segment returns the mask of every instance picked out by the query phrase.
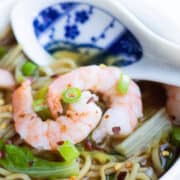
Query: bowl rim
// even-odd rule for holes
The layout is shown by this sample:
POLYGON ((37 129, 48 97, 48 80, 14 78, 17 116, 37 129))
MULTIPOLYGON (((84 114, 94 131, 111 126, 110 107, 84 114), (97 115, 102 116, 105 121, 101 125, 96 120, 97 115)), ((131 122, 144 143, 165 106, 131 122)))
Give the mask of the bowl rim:
MULTIPOLYGON (((180 157, 173 165, 160 179, 161 180, 177 180, 180 176, 180 172, 177 170, 180 169, 180 157)), ((113 4, 113 6, 118 3, 116 2, 119 0, 113 0, 117 3, 112 3, 111 0, 85 0, 82 2, 87 3, 85 2, 96 5, 99 7, 107 7, 104 9, 107 9, 108 4, 113 4)), ((44 3, 35 7, 36 11, 38 8, 38 11, 43 8, 48 6, 54 3, 63 2, 67 2, 67 0, 44 0, 40 2, 44 3)), ((126 25, 124 26, 131 30, 130 25, 128 27, 128 24, 124 23, 125 21, 125 20, 121 23, 126 25)), ((79 2, 83 0, 70 0, 74 2, 79 2)), ((37 0, 33 0, 31 2, 29 1, 30 6, 31 4, 37 0)), ((21 2, 15 6, 15 8, 18 7, 19 4, 21 4, 21 2)), ((24 0, 23 3, 26 2, 28 2, 28 0, 24 0)), ((136 38, 138 33, 138 32, 136 32, 135 35, 136 38)), ((11 15, 12 16, 14 12, 14 9, 11 15)), ((30 7, 32 7, 31 5, 30 7)), ((116 12, 115 14, 117 14, 116 12)), ((133 33, 134 35, 134 32, 133 33)))

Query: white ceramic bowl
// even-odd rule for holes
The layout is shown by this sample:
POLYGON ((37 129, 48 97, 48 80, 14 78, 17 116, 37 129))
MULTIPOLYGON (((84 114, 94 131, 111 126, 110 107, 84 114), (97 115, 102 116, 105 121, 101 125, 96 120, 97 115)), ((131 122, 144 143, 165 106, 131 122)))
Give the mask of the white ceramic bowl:
MULTIPOLYGON (((138 29, 133 22, 133 18, 125 16, 129 13, 123 12, 118 12, 118 8, 112 6, 111 1, 105 0, 85 0, 81 1, 77 0, 70 1, 64 0, 42 0, 37 2, 37 0, 24 0, 24 2, 16 7, 12 14, 12 23, 14 32, 17 39, 19 41, 27 55, 37 63, 41 65, 46 65, 52 60, 50 54, 58 49, 73 49, 77 52, 84 54, 90 57, 93 63, 108 63, 101 60, 105 57, 114 55, 115 60, 113 65, 122 66, 132 66, 141 61, 146 60, 143 57, 147 47, 153 49, 152 45, 154 44, 157 49, 160 44, 155 43, 159 41, 152 42, 151 37, 157 39, 156 35, 154 35, 143 26, 144 31, 138 31, 138 29), (98 57, 99 61, 94 61, 98 57)), ((176 180, 180 179, 180 159, 173 166, 160 180, 176 180)), ((160 39, 160 42, 163 47, 159 52, 154 49, 154 53, 163 55, 165 57, 177 60, 173 56, 173 49, 171 53, 167 52, 169 46, 167 40, 160 39)), ((169 44, 176 49, 180 48, 173 44, 169 44)), ((136 22, 138 26, 142 25, 136 22)))

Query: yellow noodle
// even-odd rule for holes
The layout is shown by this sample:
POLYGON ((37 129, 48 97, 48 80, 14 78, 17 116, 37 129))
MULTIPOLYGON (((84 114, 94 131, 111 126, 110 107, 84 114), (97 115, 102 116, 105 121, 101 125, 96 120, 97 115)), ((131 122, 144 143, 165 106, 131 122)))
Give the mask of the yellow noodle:
POLYGON ((76 68, 77 66, 75 62, 71 59, 67 58, 61 58, 63 59, 52 61, 54 62, 50 65, 51 71, 52 69, 53 74, 63 74, 68 72, 76 68))
POLYGON ((11 119, 12 117, 12 113, 8 112, 4 112, 0 113, 0 119, 4 119, 2 118, 7 119, 11 119))
POLYGON ((6 53, 8 54, 4 56, 3 59, 0 60, 0 67, 8 70, 11 71, 14 69, 15 69, 16 66, 18 62, 18 57, 20 53, 21 55, 21 50, 22 50, 21 46, 17 45, 18 46, 15 46, 8 51, 10 52, 6 53))
POLYGON ((8 104, 9 105, 4 105, 2 106, 1 104, 0 109, 0 113, 5 112, 12 112, 12 105, 8 104))
POLYGON ((3 137, 3 139, 5 139, 6 140, 11 138, 15 136, 16 133, 13 126, 12 126, 8 128, 7 131, 3 137))
POLYGON ((139 170, 139 172, 146 172, 148 169, 148 167, 141 167, 139 170))
POLYGON ((31 180, 31 179, 28 175, 22 174, 12 174, 7 176, 6 176, 5 180, 31 180))
POLYGON ((4 105, 4 101, 0 96, 0 106, 4 105))
POLYGON ((131 173, 128 179, 129 180, 136 180, 136 178, 138 171, 140 167, 140 165, 136 163, 133 163, 133 167, 131 171, 131 173))
POLYGON ((115 169, 115 168, 118 164, 119 168, 118 167, 116 171, 118 171, 120 168, 122 164, 121 163, 117 163, 111 162, 109 163, 108 163, 101 167, 100 172, 101 180, 106 180, 106 175, 105 171, 107 171, 107 169, 111 169, 111 168, 115 169))
POLYGON ((82 179, 85 175, 86 177, 86 175, 90 168, 92 163, 91 156, 87 153, 83 153, 80 155, 84 158, 85 162, 83 167, 80 171, 79 175, 77 179, 82 179))
POLYGON ((63 58, 61 59, 52 61, 52 62, 49 66, 41 67, 40 70, 41 71, 44 73, 46 74, 44 75, 50 76, 56 74, 58 75, 66 73, 76 68, 77 68, 77 66, 75 62, 74 61, 74 60, 67 58, 63 58))
POLYGON ((98 170, 100 169, 101 165, 93 164, 92 163, 91 170, 99 171, 98 170))
POLYGON ((150 177, 149 177, 143 173, 138 173, 136 177, 137 180, 151 180, 150 177))
POLYGON ((87 179, 90 178, 94 177, 92 178, 98 178, 100 176, 99 172, 93 171, 89 171, 86 175, 87 179))
MULTIPOLYGON (((152 152, 152 147, 150 147, 144 155, 135 156, 125 161, 121 162, 111 162, 102 164, 98 164, 88 153, 82 153, 79 160, 80 168, 80 172, 77 180, 85 179, 88 180, 92 179, 95 180, 101 178, 101 180, 105 180, 107 175, 113 174, 117 174, 126 170, 127 174, 126 180, 151 180, 145 173, 148 169, 148 167, 140 168, 140 162, 151 157, 152 159, 153 165, 158 173, 158 174, 162 174, 162 170, 160 162, 158 150, 159 146, 159 139, 155 144, 152 152), (128 161, 133 163, 132 169, 125 166, 125 163, 128 161)), ((52 62, 49 66, 45 67, 40 67, 40 71, 39 76, 36 81, 35 80, 32 84, 33 93, 38 90, 45 86, 47 86, 51 83, 53 79, 51 75, 57 74, 57 75, 65 73, 73 69, 77 68, 78 65, 73 59, 61 57, 60 59, 52 62)), ((5 139, 5 140, 10 139, 16 135, 13 123, 12 108, 11 102, 7 100, 7 92, 0 91, 0 138, 5 139)), ((8 54, 4 58, 0 60, 0 67, 12 71, 16 70, 21 71, 21 65, 25 62, 25 58, 21 50, 21 46, 15 46, 10 49, 8 54)), ((3 168, 0 168, 0 179, 7 180, 28 180, 32 179, 27 175, 25 174, 18 174, 10 172, 3 168)), ((112 149, 108 146, 109 140, 108 137, 101 146, 108 151, 112 149)), ((18 145, 23 143, 23 139, 17 138, 14 142, 14 137, 13 139, 14 144, 18 145)), ((157 179, 155 172, 152 176, 153 180, 157 179)), ((43 152, 38 152, 38 154, 36 150, 35 154, 39 155, 43 152)), ((64 179, 55 179, 58 180, 62 180, 64 179)), ((33 180, 37 180, 37 179, 33 178, 33 180)), ((64 180, 70 180, 68 178, 64 180)), ((43 179, 38 179, 39 180, 43 179)))
POLYGON ((5 169, 0 167, 0 176, 6 176, 12 173, 10 173, 10 172, 5 169))
POLYGON ((148 156, 146 155, 142 155, 144 156, 135 156, 129 159, 132 161, 138 163, 144 160, 145 158, 146 160, 148 156))
POLYGON ((162 174, 163 172, 163 167, 162 169, 159 155, 159 151, 158 147, 154 147, 156 148, 153 148, 152 152, 152 156, 151 156, 153 164, 154 167, 158 175, 162 174))
POLYGON ((129 176, 129 172, 128 171, 124 180, 128 180, 129 176))

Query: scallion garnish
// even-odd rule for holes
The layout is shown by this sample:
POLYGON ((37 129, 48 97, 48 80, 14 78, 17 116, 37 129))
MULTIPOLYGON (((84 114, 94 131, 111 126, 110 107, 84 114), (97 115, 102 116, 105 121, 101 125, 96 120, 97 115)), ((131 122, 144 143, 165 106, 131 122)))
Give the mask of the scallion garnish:
POLYGON ((49 118, 51 118, 51 114, 49 109, 48 106, 47 104, 46 106, 45 99, 38 99, 34 101, 33 104, 33 109, 41 118, 45 120, 49 118))
POLYGON ((18 173, 26 174, 33 178, 40 179, 61 179, 68 178, 72 176, 77 176, 79 173, 79 163, 75 161, 68 161, 62 162, 46 160, 35 156, 29 148, 5 143, 1 141, 0 142, 0 151, 1 151, 6 155, 2 158, 0 158, 0 166, 6 169, 11 172, 18 173))
POLYGON ((64 160, 68 161, 72 161, 76 159, 80 154, 76 147, 71 142, 67 141, 66 140, 63 144, 58 147, 58 150, 61 155, 64 159, 64 160))
POLYGON ((44 104, 44 99, 37 99, 39 100, 35 100, 33 103, 33 108, 35 112, 38 112, 43 110, 46 109, 47 105, 44 104))
POLYGON ((71 103, 69 104, 77 102, 80 98, 81 96, 81 90, 77 88, 73 87, 67 89, 63 92, 62 96, 62 100, 66 103, 71 103))
POLYGON ((117 88, 118 92, 119 92, 124 95, 125 94, 129 91, 128 90, 130 82, 130 77, 129 76, 122 73, 121 72, 120 78, 118 82, 117 88))
POLYGON ((176 146, 180 146, 180 127, 174 126, 172 130, 172 140, 173 142, 176 146))
POLYGON ((23 65, 21 71, 22 69, 22 73, 26 76, 30 76, 34 75, 34 74, 38 67, 37 65, 31 62, 25 62, 23 65))
POLYGON ((43 87, 37 91, 36 92, 34 96, 35 99, 46 99, 47 94, 48 90, 48 86, 45 86, 43 87))
POLYGON ((0 58, 4 57, 6 55, 7 51, 7 49, 3 47, 0 47, 0 58))

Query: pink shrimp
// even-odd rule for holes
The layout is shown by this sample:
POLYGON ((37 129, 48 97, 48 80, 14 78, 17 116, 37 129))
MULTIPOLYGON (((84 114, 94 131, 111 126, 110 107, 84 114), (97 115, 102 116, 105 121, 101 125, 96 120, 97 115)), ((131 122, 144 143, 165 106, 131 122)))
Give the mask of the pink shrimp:
POLYGON ((95 103, 97 97, 88 91, 84 91, 81 96, 79 102, 69 105, 67 112, 66 110, 66 115, 61 115, 55 120, 48 120, 44 121, 39 117, 37 115, 33 110, 32 106, 33 102, 31 91, 31 84, 29 80, 27 80, 14 92, 13 97, 13 116, 15 123, 15 128, 21 137, 23 139, 29 144, 35 148, 40 149, 51 150, 55 150, 60 142, 67 140, 71 141, 73 143, 77 143, 81 141, 87 137, 91 131, 95 128, 98 123, 100 119, 102 114, 101 110, 95 103), (87 103, 89 99, 95 100, 87 103))
POLYGON ((58 77, 49 87, 47 98, 50 110, 55 120, 50 120, 42 121, 33 110, 32 105, 33 101, 31 91, 31 84, 28 80, 21 85, 13 94, 13 105, 15 126, 16 130, 25 141, 37 149, 47 149, 52 150, 56 149, 59 143, 63 141, 68 140, 75 144, 80 142, 86 138, 93 131, 93 138, 97 142, 101 142, 106 135, 112 135, 114 127, 120 127, 120 135, 125 136, 132 132, 136 127, 138 123, 137 119, 142 116, 142 110, 141 95, 138 86, 131 80, 127 94, 125 95, 120 94, 117 90, 117 84, 121 72, 119 68, 111 67, 88 66, 77 69, 67 74, 58 77), (78 88, 83 92, 78 102, 68 105, 68 107, 65 114, 63 116, 63 107, 61 103, 62 97, 62 93, 69 87, 74 87, 78 88), (102 117, 102 112, 96 103, 98 97, 94 94, 92 92, 101 94, 103 99, 109 108, 102 117))
POLYGON ((0 69, 0 88, 10 89, 14 87, 15 83, 14 79, 10 72, 7 71, 3 69, 0 69))
POLYGON ((119 68, 113 67, 102 67, 94 65, 92 66, 82 67, 69 73, 59 77, 49 86, 48 96, 47 100, 52 114, 56 118, 58 117, 58 113, 63 113, 63 108, 60 100, 61 100, 62 96, 61 95, 64 90, 69 87, 76 87, 82 90, 89 90, 95 93, 100 93, 109 108, 105 113, 102 118, 102 120, 100 124, 93 133, 93 139, 97 142, 101 142, 106 135, 113 135, 113 128, 116 127, 120 128, 120 135, 125 136, 131 133, 136 127, 138 123, 137 119, 142 116, 142 107, 141 94, 139 89, 137 85, 132 81, 130 83, 129 89, 126 95, 120 94, 117 90, 117 83, 119 79, 121 72, 119 68))
POLYGON ((167 105, 167 111, 174 124, 180 125, 180 87, 170 86, 166 86, 167 94, 168 98, 167 105))

